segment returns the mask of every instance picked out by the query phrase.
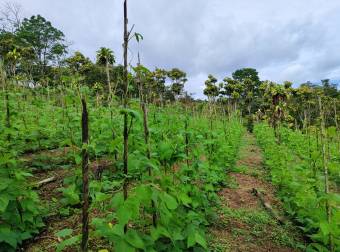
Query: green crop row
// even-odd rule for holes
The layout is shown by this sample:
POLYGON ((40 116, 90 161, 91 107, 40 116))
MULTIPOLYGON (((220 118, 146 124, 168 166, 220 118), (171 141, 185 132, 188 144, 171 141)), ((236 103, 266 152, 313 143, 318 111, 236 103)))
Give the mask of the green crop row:
POLYGON ((264 151, 265 163, 269 170, 273 184, 277 186, 279 196, 283 202, 286 211, 301 227, 301 228, 311 240, 308 251, 328 251, 331 238, 334 244, 335 251, 340 251, 340 195, 335 192, 325 193, 323 171, 320 166, 320 159, 314 160, 319 164, 314 170, 311 164, 311 160, 305 156, 310 154, 305 151, 309 148, 301 133, 295 132, 285 129, 281 129, 281 143, 275 138, 273 129, 265 124, 257 124, 254 129, 255 134, 258 142, 264 151), (329 205, 331 215, 328 220, 326 208, 327 203, 329 205))
MULTIPOLYGON (((142 112, 137 101, 131 100, 129 110, 123 110, 118 104, 98 106, 92 96, 88 94, 90 140, 87 147, 91 163, 104 158, 111 166, 103 171, 98 181, 93 173, 90 180, 90 212, 101 213, 90 220, 91 238, 104 240, 118 251, 180 251, 187 250, 204 251, 208 249, 205 234, 205 228, 217 220, 216 209, 219 203, 216 192, 226 183, 226 170, 232 166, 235 161, 244 129, 237 117, 224 118, 217 114, 213 115, 204 114, 198 109, 189 109, 181 106, 161 107, 150 106, 148 116, 150 137, 149 142, 150 158, 144 137, 142 112), (124 176, 122 155, 123 149, 123 113, 129 113, 129 157, 128 176, 124 176), (129 181, 129 197, 124 200, 122 189, 124 179, 129 181)), ((10 127, 1 124, 0 139, 1 143, 0 154, 0 194, 0 250, 12 251, 24 241, 37 235, 44 225, 43 218, 51 214, 52 209, 46 206, 50 204, 61 210, 57 214, 65 215, 72 214, 82 201, 81 158, 81 115, 80 100, 71 87, 63 90, 25 90, 9 92, 10 127), (35 188, 31 187, 29 176, 47 169, 66 169, 70 175, 63 180, 63 185, 59 190, 62 196, 54 202, 40 202, 35 188), (61 160, 48 155, 56 150, 63 150, 61 160), (26 154, 35 157, 28 164, 25 158, 26 154), (51 162, 57 161, 53 164, 47 165, 45 158, 51 162)), ((63 241, 57 244, 57 251, 80 242, 80 236, 78 231, 67 228, 56 233, 63 241)), ((6 122, 6 113, 1 113, 0 120, 6 122)), ((2 112, 6 110, 3 102, 0 106, 2 112)))

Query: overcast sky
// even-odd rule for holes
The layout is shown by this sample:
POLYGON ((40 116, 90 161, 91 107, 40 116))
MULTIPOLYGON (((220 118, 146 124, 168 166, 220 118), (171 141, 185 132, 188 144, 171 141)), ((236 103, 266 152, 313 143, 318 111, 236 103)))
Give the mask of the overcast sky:
MULTIPOLYGON (((268 79, 278 82, 286 80, 298 83, 329 78, 335 80, 340 80, 340 0, 188 0, 128 0, 129 25, 135 24, 135 31, 145 36, 139 47, 135 41, 131 42, 130 60, 135 60, 139 49, 143 64, 152 69, 156 66, 167 69, 177 67, 187 72, 189 80, 185 89, 197 97, 202 96, 204 81, 209 73, 221 80, 238 68, 247 67, 257 68, 262 80, 268 79)), ((71 51, 78 50, 94 60, 96 51, 100 46, 110 47, 115 52, 118 64, 122 62, 123 9, 122 0, 16 0, 22 7, 25 16, 40 14, 52 22, 54 26, 63 31, 68 41, 72 42, 71 51)))

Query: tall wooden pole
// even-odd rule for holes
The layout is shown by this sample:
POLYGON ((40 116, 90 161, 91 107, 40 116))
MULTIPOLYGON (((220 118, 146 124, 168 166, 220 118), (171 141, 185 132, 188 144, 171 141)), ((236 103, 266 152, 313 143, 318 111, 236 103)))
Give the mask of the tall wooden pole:
MULTIPOLYGON (((129 35, 127 29, 128 22, 127 13, 127 0, 124 0, 124 46, 123 44, 124 53, 123 58, 124 56, 124 72, 123 74, 124 90, 123 105, 125 109, 128 107, 128 64, 127 57, 128 43, 129 35)), ((124 173, 125 177, 123 185, 123 189, 124 199, 126 200, 128 196, 128 133, 129 135, 128 128, 128 114, 124 112, 124 118, 123 139, 124 137, 123 144, 123 159, 124 167, 123 165, 124 173)), ((124 230, 126 233, 127 229, 127 225, 125 225, 124 230)))
POLYGON ((82 99, 82 145, 83 143, 82 150, 82 180, 83 184, 82 189, 83 202, 82 211, 82 233, 81 252, 88 252, 88 237, 89 233, 88 229, 89 217, 88 208, 89 210, 89 177, 88 173, 89 163, 89 157, 87 147, 89 141, 88 122, 88 114, 85 99, 82 99))

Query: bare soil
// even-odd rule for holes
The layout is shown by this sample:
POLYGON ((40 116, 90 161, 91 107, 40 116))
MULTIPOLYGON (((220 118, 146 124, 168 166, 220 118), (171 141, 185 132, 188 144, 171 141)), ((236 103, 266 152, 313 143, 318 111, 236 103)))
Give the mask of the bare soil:
MULTIPOLYGON (((62 241, 62 240, 55 235, 59 231, 68 228, 73 229, 73 234, 77 234, 81 233, 81 210, 80 206, 70 207, 70 216, 61 216, 59 211, 62 207, 60 200, 62 198, 62 194, 58 189, 63 188, 64 179, 74 174, 75 169, 74 165, 65 169, 61 167, 53 170, 35 169, 33 171, 33 176, 31 179, 32 184, 34 184, 45 179, 52 177, 56 178, 54 181, 44 184, 37 189, 40 199, 46 207, 50 215, 44 219, 45 226, 37 236, 25 242, 20 250, 30 252, 52 252, 56 251, 56 245, 62 241)), ((28 166, 33 163, 38 156, 45 156, 50 158, 51 160, 43 161, 49 164, 58 158, 63 159, 70 150, 69 148, 52 150, 35 153, 31 153, 24 156, 20 159, 28 166)), ((90 170, 95 175, 101 175, 102 170, 112 166, 112 163, 104 159, 100 159, 90 163, 90 170)), ((108 245, 103 243, 103 241, 93 238, 89 239, 89 249, 94 249, 95 252, 100 247, 104 248, 108 245)), ((101 216, 102 212, 98 209, 95 208, 91 210, 90 219, 101 216)), ((70 247, 63 250, 67 252, 76 251, 78 250, 75 248, 70 247)), ((60 165, 56 164, 57 168, 60 165)))
POLYGON ((278 233, 282 231, 283 234, 294 235, 289 233, 288 227, 282 227, 273 219, 262 224, 250 221, 245 221, 242 215, 230 214, 230 212, 241 213, 245 213, 251 218, 252 214, 267 214, 258 197, 252 193, 253 187, 261 192, 266 202, 283 215, 281 211, 282 208, 280 202, 275 196, 275 189, 272 184, 265 179, 266 175, 266 171, 263 167, 263 161, 261 149, 257 145, 253 135, 247 133, 244 137, 242 145, 239 154, 239 159, 235 165, 236 169, 241 168, 239 172, 233 172, 228 174, 237 186, 222 189, 219 193, 220 199, 222 203, 222 210, 219 214, 219 224, 213 227, 211 231, 213 239, 212 243, 215 251, 263 252, 281 252, 300 251, 291 247, 286 245, 284 241, 285 236, 278 233), (229 209, 228 213, 223 212, 223 208, 229 209))

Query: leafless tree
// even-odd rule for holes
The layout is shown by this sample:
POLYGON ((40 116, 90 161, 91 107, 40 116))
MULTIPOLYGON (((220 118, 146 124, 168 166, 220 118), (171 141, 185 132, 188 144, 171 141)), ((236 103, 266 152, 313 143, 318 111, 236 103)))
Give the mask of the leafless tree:
POLYGON ((4 31, 14 32, 16 29, 20 28, 20 27, 22 20, 22 15, 21 17, 22 11, 22 6, 17 3, 11 2, 7 2, 0 6, 0 29, 4 31))

